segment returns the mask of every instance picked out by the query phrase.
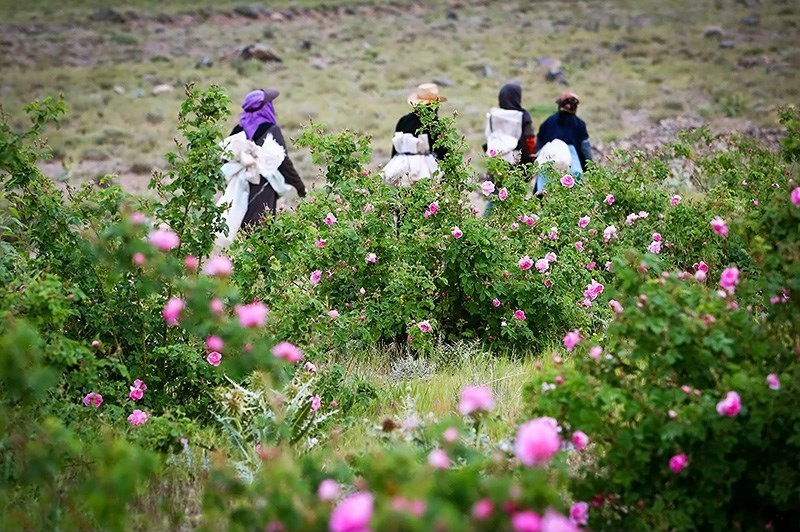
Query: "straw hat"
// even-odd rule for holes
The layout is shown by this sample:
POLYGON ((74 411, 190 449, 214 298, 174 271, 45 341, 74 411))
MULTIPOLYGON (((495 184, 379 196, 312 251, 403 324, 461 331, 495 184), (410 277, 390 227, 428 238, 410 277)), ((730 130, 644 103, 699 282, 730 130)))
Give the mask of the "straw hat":
POLYGON ((447 98, 439 95, 439 88, 437 84, 433 83, 423 83, 417 87, 416 91, 408 96, 408 103, 413 106, 422 103, 430 103, 434 101, 441 102, 447 101, 447 98))

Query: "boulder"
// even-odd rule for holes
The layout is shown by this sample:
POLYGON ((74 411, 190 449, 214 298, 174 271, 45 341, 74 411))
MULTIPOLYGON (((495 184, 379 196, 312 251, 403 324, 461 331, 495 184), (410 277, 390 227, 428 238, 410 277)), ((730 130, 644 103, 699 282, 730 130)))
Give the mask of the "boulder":
POLYGON ((251 59, 255 59, 262 62, 282 62, 282 60, 273 49, 266 45, 259 43, 251 44, 237 50, 235 55, 236 55, 245 60, 251 59))
POLYGON ((447 76, 439 76, 435 78, 432 81, 438 85, 444 87, 448 87, 453 85, 453 80, 447 76))
POLYGON ((704 30, 704 37, 709 38, 721 38, 724 34, 724 29, 720 26, 707 26, 704 30))
POLYGON ((167 84, 160 84, 152 88, 151 94, 155 96, 165 93, 170 92, 174 90, 174 86, 167 84))

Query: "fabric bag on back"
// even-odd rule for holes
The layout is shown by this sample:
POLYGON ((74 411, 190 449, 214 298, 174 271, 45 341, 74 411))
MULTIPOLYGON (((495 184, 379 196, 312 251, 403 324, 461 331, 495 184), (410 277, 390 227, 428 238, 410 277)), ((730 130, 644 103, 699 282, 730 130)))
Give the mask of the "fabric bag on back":
POLYGON ((519 162, 522 151, 517 149, 522 133, 522 125, 523 113, 517 110, 494 107, 487 113, 485 134, 487 142, 487 155, 491 156, 500 157, 510 163, 515 164, 519 162))

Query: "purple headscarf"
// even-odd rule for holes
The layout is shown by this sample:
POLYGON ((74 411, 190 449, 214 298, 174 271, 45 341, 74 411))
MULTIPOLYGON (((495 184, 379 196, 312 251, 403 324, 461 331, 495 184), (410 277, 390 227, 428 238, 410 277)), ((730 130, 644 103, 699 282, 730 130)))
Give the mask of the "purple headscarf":
POLYGON ((261 124, 268 122, 273 124, 277 124, 274 106, 272 101, 278 95, 278 91, 270 90, 257 90, 251 92, 246 96, 242 105, 243 111, 239 119, 239 124, 243 129, 248 139, 253 141, 253 136, 261 124))

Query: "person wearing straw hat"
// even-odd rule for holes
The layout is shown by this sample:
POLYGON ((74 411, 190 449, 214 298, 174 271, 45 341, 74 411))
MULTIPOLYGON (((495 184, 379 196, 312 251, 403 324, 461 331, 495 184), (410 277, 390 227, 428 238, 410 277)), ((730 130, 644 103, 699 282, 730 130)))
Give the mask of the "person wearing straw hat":
POLYGON ((418 112, 420 106, 443 102, 448 99, 439 94, 439 87, 434 83, 425 83, 418 86, 416 90, 408 96, 407 101, 414 108, 398 121, 392 141, 392 157, 383 170, 384 181, 395 186, 410 186, 420 180, 432 177, 438 169, 438 161, 442 160, 447 154, 446 148, 434 146, 436 139, 429 129, 424 126, 418 112))
MULTIPOLYGON (((574 177, 580 177, 586 168, 586 163, 593 159, 591 145, 585 122, 576 115, 580 100, 574 92, 564 91, 555 102, 558 106, 558 111, 549 117, 540 125, 537 137, 537 144, 541 151, 552 141, 559 140, 566 144, 571 155, 572 162, 570 170, 574 177)), ((544 178, 540 174, 535 186, 535 193, 541 193, 544 189, 544 178)))

